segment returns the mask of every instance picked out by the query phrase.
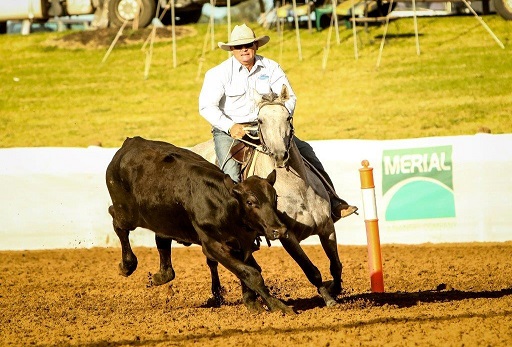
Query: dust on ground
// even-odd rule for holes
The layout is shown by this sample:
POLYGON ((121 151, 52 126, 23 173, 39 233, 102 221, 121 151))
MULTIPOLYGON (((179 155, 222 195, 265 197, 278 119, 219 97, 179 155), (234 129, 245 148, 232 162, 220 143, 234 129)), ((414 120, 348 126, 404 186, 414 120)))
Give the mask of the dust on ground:
MULTIPOLYGON (((226 302, 219 308, 209 307, 207 303, 211 295, 209 271, 200 247, 173 248, 173 261, 176 277, 171 283, 157 287, 149 285, 149 276, 158 270, 159 258, 156 248, 134 248, 140 265, 130 277, 122 277, 117 273, 122 250, 115 248, 0 252, 0 345, 24 346, 28 345, 51 346, 59 345, 94 346, 258 346, 512 346, 512 242, 485 243, 402 245, 382 245, 385 293, 371 293, 365 246, 338 246, 343 268, 344 290, 335 307, 326 307, 299 267, 280 246, 264 247, 253 255, 263 269, 262 274, 272 294, 296 310, 297 314, 284 316, 280 313, 253 314, 246 309, 241 300, 241 289, 239 280, 221 266, 219 272, 226 302)), ((304 246, 304 250, 322 273, 325 281, 329 279, 329 263, 321 246, 304 246)))

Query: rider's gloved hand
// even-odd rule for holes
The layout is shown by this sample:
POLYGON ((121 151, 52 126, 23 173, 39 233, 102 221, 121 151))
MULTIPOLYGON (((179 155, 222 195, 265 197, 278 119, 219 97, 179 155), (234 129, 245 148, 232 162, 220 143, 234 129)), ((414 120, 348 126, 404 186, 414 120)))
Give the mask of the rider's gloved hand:
POLYGON ((229 132, 230 136, 235 139, 241 139, 246 133, 244 129, 244 125, 240 124, 235 124, 230 128, 229 132))

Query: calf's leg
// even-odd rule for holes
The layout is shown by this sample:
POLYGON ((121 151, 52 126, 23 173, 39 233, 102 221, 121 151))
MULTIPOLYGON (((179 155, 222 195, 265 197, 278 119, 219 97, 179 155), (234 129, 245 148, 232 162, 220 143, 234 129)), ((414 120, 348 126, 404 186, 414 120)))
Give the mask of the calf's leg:
POLYGON ((114 227, 116 233, 120 241, 122 250, 122 260, 120 264, 119 263, 119 268, 120 274, 126 277, 131 275, 136 269, 138 264, 137 258, 133 252, 129 240, 129 230, 122 229, 117 227, 114 227))
POLYGON ((215 307, 220 307, 224 301, 222 294, 222 289, 218 272, 218 262, 207 257, 207 264, 210 270, 212 283, 211 288, 212 294, 212 298, 208 300, 208 305, 215 307))
MULTIPOLYGON (((222 293, 222 289, 218 273, 218 262, 207 257, 207 264, 210 269, 212 281, 212 294, 214 296, 210 299, 208 301, 209 306, 219 307, 223 304, 224 300, 222 293)), ((257 294, 252 290, 241 280, 243 302, 248 309, 253 312, 264 312, 265 310, 261 303, 257 299, 257 294)), ((254 259, 251 254, 251 259, 249 259, 248 264, 252 260, 255 262, 250 264, 255 267, 261 274, 261 269, 254 259)))
POLYGON ((120 274, 126 277, 131 275, 136 269, 138 264, 137 258, 131 249, 131 245, 129 239, 129 234, 130 230, 123 228, 119 227, 114 207, 115 206, 111 205, 108 210, 113 219, 113 226, 116 233, 120 241, 122 250, 122 261, 119 265, 120 274))
POLYGON ((159 272, 155 273, 152 278, 153 285, 162 285, 171 281, 175 278, 175 274, 174 270, 172 266, 171 251, 172 239, 161 237, 155 234, 155 239, 160 258, 160 267, 159 272))
MULTIPOLYGON (((257 300, 257 293, 249 288, 244 281, 241 281, 242 292, 242 296, 244 304, 250 311, 258 313, 260 312, 264 312, 265 308, 263 307, 261 302, 257 300)), ((257 269, 261 275, 261 268, 252 255, 251 255, 249 259, 245 262, 249 265, 257 269)))
POLYGON ((292 308, 286 305, 278 299, 271 296, 265 284, 260 272, 255 268, 232 256, 224 247, 221 243, 220 243, 211 239, 207 242, 203 242, 203 253, 207 256, 215 259, 240 279, 252 290, 259 294, 260 296, 266 304, 270 311, 280 311, 286 314, 293 314, 295 313, 292 308))

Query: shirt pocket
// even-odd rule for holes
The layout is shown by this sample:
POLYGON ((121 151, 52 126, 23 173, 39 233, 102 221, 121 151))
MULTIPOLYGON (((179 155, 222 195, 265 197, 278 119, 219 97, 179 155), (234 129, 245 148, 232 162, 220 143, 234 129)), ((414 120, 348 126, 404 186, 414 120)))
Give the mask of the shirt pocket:
POLYGON ((225 89, 226 101, 226 102, 231 104, 236 103, 244 99, 246 92, 241 86, 231 86, 225 89))
POLYGON ((256 79, 255 88, 258 93, 262 95, 267 94, 271 92, 270 79, 268 75, 264 74, 262 74, 256 79))

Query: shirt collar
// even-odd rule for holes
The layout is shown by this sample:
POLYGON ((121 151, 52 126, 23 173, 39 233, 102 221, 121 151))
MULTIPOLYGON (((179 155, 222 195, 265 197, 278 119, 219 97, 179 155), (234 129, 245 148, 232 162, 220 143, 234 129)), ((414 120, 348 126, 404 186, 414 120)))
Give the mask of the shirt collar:
MULTIPOLYGON (((263 61, 263 57, 259 55, 255 55, 255 62, 254 67, 251 71, 251 73, 254 73, 257 69, 257 67, 264 67, 263 61)), ((233 61, 234 66, 237 71, 240 72, 243 67, 244 69, 244 67, 233 55, 231 58, 233 61)))

